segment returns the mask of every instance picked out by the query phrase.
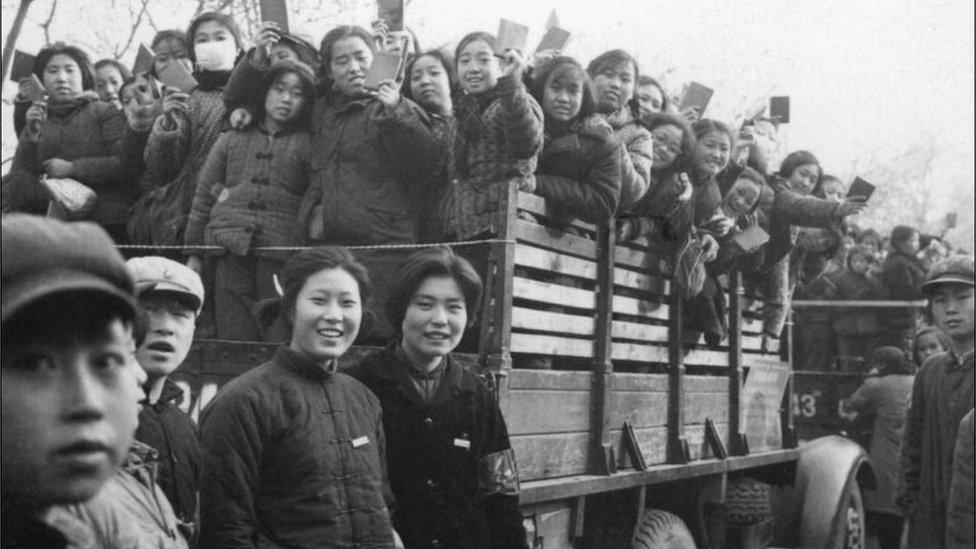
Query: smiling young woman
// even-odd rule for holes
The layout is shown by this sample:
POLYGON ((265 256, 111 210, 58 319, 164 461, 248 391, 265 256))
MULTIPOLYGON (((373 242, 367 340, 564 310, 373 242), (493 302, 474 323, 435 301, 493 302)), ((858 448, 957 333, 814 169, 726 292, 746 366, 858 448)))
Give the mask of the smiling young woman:
POLYGON ((412 254, 398 270, 387 308, 388 321, 399 329, 400 335, 385 350, 374 353, 348 371, 378 395, 382 405, 391 485, 398 504, 392 520, 407 547, 443 546, 473 548, 504 547, 527 548, 518 505, 518 486, 515 459, 508 437, 506 425, 494 395, 480 378, 456 362, 450 355, 476 315, 482 292, 482 281, 469 263, 446 248, 433 248, 412 254))
POLYGON ((225 385, 201 415, 201 437, 204 453, 201 487, 202 546, 246 546, 261 540, 294 547, 320 547, 324 545, 391 547, 394 539, 387 507, 390 500, 386 479, 385 443, 379 400, 358 381, 337 371, 337 360, 349 349, 360 329, 364 305, 371 291, 367 271, 343 248, 317 248, 301 252, 290 259, 282 272, 283 307, 292 325, 291 341, 270 360, 225 385))

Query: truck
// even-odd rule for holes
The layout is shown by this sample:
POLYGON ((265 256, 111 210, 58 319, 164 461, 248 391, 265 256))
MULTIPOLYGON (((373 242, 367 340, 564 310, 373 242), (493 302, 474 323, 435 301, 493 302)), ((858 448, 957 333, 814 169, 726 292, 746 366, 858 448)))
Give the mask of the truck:
MULTIPOLYGON (((718 345, 705 346, 684 336, 682 282, 674 280, 671 253, 650 241, 616 242, 612 225, 598 226, 562 215, 538 196, 520 191, 512 182, 500 196, 491 231, 482 240, 448 244, 480 270, 486 286, 477 324, 463 340, 456 358, 490 382, 506 419, 520 477, 520 504, 530 548, 608 547, 864 547, 865 527, 861 490, 874 486, 872 469, 862 448, 844 437, 824 436, 798 445, 794 424, 792 364, 763 349, 761 320, 745 310, 739 273, 728 272, 720 290, 726 293, 728 337, 718 345), (529 369, 525 357, 551 357, 550 369, 529 369)), ((183 407, 195 417, 225 382, 270 358, 274 344, 198 339, 189 358, 173 377, 190 395, 183 407)), ((376 297, 371 310, 380 311, 388 283, 382 275, 414 249, 409 246, 351 247, 373 274, 376 297)), ((345 358, 354 360, 369 348, 356 345, 345 358)), ((373 314, 374 334, 383 334, 381 315, 373 314)))

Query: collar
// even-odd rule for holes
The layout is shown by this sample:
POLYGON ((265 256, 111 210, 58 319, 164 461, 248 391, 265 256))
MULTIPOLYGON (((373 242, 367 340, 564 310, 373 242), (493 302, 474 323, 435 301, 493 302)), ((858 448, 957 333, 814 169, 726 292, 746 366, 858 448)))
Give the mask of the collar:
POLYGON ((201 91, 219 91, 223 89, 229 81, 232 71, 196 71, 192 74, 197 81, 198 85, 197 89, 201 91))
POLYGON ((355 96, 348 96, 337 91, 334 91, 332 97, 332 103, 338 112, 345 112, 365 108, 373 99, 372 97, 367 95, 355 96))
POLYGON ((184 392, 172 379, 167 376, 165 379, 163 387, 160 393, 159 399, 153 404, 146 406, 157 407, 168 404, 179 405, 183 402, 184 396, 184 392))
POLYGON ((298 124, 293 123, 286 126, 280 130, 276 132, 272 132, 265 128, 263 122, 262 122, 257 125, 257 129, 263 134, 271 138, 276 138, 283 137, 296 132, 298 128, 298 124))
POLYGON ((961 356, 957 355, 956 351, 950 348, 947 353, 949 359, 947 366, 948 370, 953 371, 957 369, 962 370, 970 370, 974 368, 974 354, 976 350, 971 350, 961 356))
POLYGON ((439 364, 435 368, 429 372, 425 372, 416 367, 410 360, 408 356, 403 349, 401 344, 398 342, 394 344, 393 354, 403 366, 408 375, 413 378, 423 381, 434 380, 440 378, 446 369, 447 357, 443 357, 439 364))
POLYGON ((284 345, 277 350, 275 357, 275 361, 279 362, 299 374, 317 381, 323 381, 328 379, 334 375, 337 371, 337 366, 338 362, 335 360, 330 360, 323 364, 315 362, 284 345))

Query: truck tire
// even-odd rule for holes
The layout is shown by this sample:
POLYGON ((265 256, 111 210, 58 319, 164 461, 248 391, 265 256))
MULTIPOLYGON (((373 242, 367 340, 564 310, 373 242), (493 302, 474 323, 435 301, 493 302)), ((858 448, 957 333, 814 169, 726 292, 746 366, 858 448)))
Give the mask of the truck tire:
POLYGON ((739 524, 755 524, 771 518, 773 514, 771 499, 771 486, 748 477, 740 477, 736 479, 730 479, 726 489, 725 510, 725 518, 728 523, 739 524))
POLYGON ((651 509, 645 511, 639 519, 638 527, 631 545, 632 549, 695 549, 696 547, 692 534, 686 525, 677 515, 661 510, 651 509))
POLYGON ((838 507, 838 511, 833 529, 835 533, 833 547, 848 549, 864 549, 866 545, 865 511, 861 491, 856 479, 852 477, 846 484, 843 496, 838 507))

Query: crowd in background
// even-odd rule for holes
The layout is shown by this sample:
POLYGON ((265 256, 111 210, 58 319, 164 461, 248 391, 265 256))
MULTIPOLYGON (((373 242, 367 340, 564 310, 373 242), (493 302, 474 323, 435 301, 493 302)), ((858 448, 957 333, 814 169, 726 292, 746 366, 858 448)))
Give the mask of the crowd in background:
POLYGON ((74 179, 95 191, 99 200, 84 217, 100 223, 119 244, 186 247, 173 256, 202 274, 214 296, 212 321, 201 327, 202 335, 233 340, 261 340, 266 336, 252 313, 255 303, 276 296, 270 275, 281 269, 284 257, 270 248, 323 244, 368 245, 458 241, 482 238, 497 230, 499 198, 508 185, 543 196, 552 209, 600 225, 615 221, 618 241, 645 239, 661 244, 672 258, 688 303, 686 339, 716 345, 728 336, 721 276, 733 266, 742 270, 750 293, 764 300, 764 345, 777 348, 798 274, 841 266, 845 219, 866 207, 863 201, 845 198, 844 184, 826 174, 814 154, 804 151, 791 152, 774 171, 767 156, 776 139, 777 122, 757 116, 735 128, 689 108, 679 114, 675 99, 624 50, 609 50, 586 63, 550 50, 527 57, 517 50, 497 51, 495 37, 487 33, 468 33, 452 52, 422 49, 410 32, 340 25, 326 34, 319 48, 269 22, 261 27, 254 47, 247 48, 233 19, 217 12, 195 18, 186 32, 161 31, 152 42, 153 64, 135 76, 112 59, 93 64, 80 48, 57 42, 38 53, 33 71, 48 92, 46 101, 17 100, 14 116, 19 141, 12 168, 3 181, 3 211, 46 212, 49 200, 37 177, 74 179), (375 53, 394 50, 406 58, 401 77, 363 87, 375 53), (197 81, 192 90, 165 88, 158 78, 179 63, 197 81), (739 237, 757 230, 768 235, 768 244, 738 244, 739 237))

